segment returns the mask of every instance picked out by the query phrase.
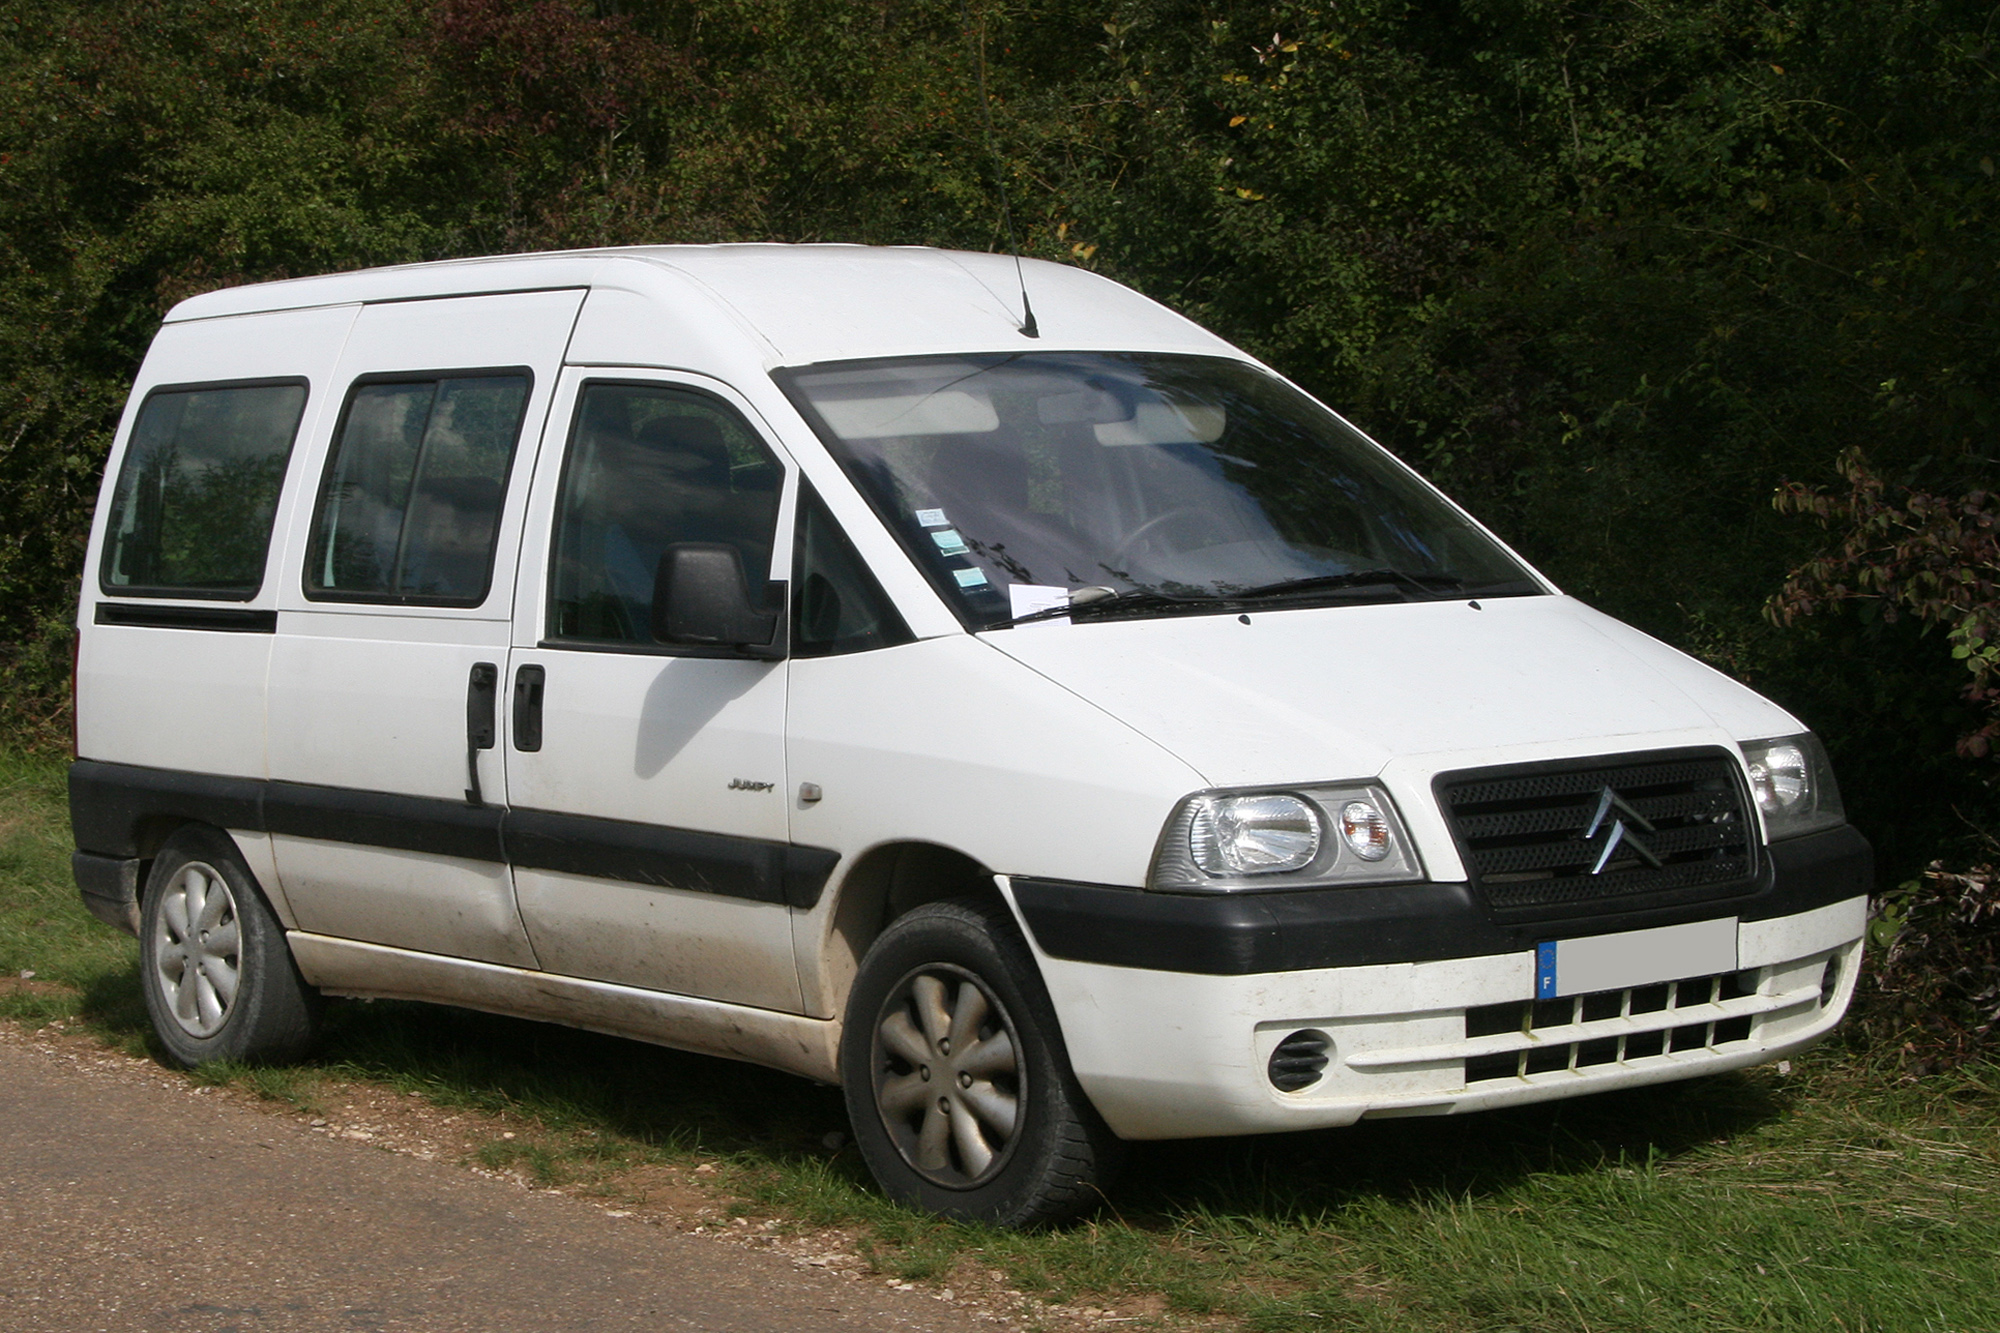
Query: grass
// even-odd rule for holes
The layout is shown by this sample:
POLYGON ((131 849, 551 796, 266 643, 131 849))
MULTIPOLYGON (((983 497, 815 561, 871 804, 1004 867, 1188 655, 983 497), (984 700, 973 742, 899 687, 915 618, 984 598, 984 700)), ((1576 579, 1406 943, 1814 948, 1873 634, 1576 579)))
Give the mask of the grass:
MULTIPOLYGON (((1141 1145, 1095 1221, 1026 1236, 941 1222, 891 1206, 871 1190, 851 1146, 829 1147, 846 1128, 839 1094, 781 1074, 563 1029, 441 1008, 379 1003, 336 1005, 318 1058, 294 1069, 209 1068, 190 1074, 309 1111, 340 1088, 363 1084, 505 1118, 525 1131, 478 1147, 477 1164, 616 1193, 623 1172, 658 1164, 713 1160, 732 1209, 794 1227, 841 1227, 883 1274, 945 1286, 969 1265, 1052 1300, 1220 1319, 1251 1330, 1435 1330, 1441 1333, 1794 1330, 1986 1330, 2000 1324, 2000 1070, 1989 1064, 1912 1082, 1864 1049, 1830 1045, 1796 1060, 1789 1075, 1770 1069, 1479 1116, 1372 1123, 1329 1133, 1141 1145)), ((31 1024, 71 1020, 126 1048, 150 1048, 131 940, 87 918, 69 881, 60 764, 0 754, 0 978, 36 973, 27 992, 0 991, 0 1015, 31 1024)))
POLYGON ((136 941, 95 921, 83 910, 69 870, 70 839, 63 765, 0 750, 0 1017, 39 1022, 82 1016, 130 1041, 145 1029, 146 1015, 138 985, 136 941))

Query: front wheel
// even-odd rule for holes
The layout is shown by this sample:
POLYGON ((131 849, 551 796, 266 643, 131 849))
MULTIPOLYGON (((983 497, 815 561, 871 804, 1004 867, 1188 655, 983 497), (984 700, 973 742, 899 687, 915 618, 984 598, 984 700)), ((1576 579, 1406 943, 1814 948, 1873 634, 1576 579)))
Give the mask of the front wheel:
POLYGON ((841 1052, 842 1082, 857 1144, 877 1180, 891 1198, 946 1216, 1016 1227, 1061 1220, 1094 1204, 1122 1155, 1122 1147, 1088 1103, 1070 1070, 1051 1005, 1023 940, 1003 911, 970 900, 922 905, 890 925, 864 958, 849 999, 841 1052))
POLYGON ((172 837, 155 858, 146 886, 140 932, 142 988, 155 1029, 170 1058, 187 1067, 214 1060, 277 1061, 303 1054, 315 1034, 320 998, 300 977, 281 928, 225 833, 190 827, 172 837))

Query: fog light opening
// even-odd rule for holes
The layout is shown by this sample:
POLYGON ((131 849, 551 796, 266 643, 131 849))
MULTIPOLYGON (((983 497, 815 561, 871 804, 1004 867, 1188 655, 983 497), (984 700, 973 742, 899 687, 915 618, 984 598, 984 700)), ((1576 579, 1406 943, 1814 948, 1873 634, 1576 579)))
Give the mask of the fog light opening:
POLYGON ((1267 1075, 1271 1084, 1280 1091, 1289 1093, 1304 1090, 1320 1080, 1329 1062, 1333 1042, 1326 1033, 1312 1029, 1304 1029, 1292 1033, 1283 1039, 1272 1052, 1267 1068, 1267 1075))
POLYGON ((1824 1009, 1832 1004, 1838 989, 1840 978, 1840 962, 1838 957, 1828 959, 1824 969, 1820 991, 1820 1007, 1824 1009))

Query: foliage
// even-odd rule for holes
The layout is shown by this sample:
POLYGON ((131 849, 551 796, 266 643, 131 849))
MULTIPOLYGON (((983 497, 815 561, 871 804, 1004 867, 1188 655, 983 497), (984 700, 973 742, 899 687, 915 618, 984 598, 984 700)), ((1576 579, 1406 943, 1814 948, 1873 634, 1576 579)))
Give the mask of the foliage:
POLYGON ((1430 472, 1568 590, 1740 673, 1827 733, 1857 820, 1883 845, 1890 884, 1932 858, 1956 807, 1987 798, 1966 771, 1934 766, 1934 718, 1904 715, 1931 646, 1893 626, 1769 625, 1758 612, 1771 591, 1813 554, 1814 533, 1763 503, 1783 480, 1827 485, 1847 447, 1926 494, 1959 496, 1988 484, 2000 355, 1994 144, 2000 137, 1991 7, 1964 0, 1695 0, 1679 5, 1593 0, 709 0, 0 0, 0 641, 30 646, 65 614, 101 466, 130 376, 159 317, 184 294, 233 282, 470 253, 654 241, 825 240, 1000 247, 1003 183, 1024 251, 1122 278, 1263 356, 1430 472), (977 91, 982 58, 993 118, 989 145, 977 91))
POLYGON ((26 644, 71 595, 96 482, 130 377, 163 310, 182 295, 231 282, 416 257, 438 249, 442 235, 414 196, 430 131, 411 104, 418 85, 395 8, 362 0, 307 4, 146 0, 120 5, 115 19, 97 4, 8 5, 0 11, 0 447, 0 638, 26 644))
MULTIPOLYGON (((1959 738, 1956 750, 1967 759, 1986 760, 2000 736, 2000 542, 1990 493, 1980 488, 1956 497, 1888 484, 1873 471, 1858 447, 1843 452, 1838 467, 1847 487, 1845 495, 1788 483, 1774 497, 1778 511, 1810 515, 1838 534, 1836 544, 1794 570, 1765 610, 1780 625, 1851 603, 1887 624, 1906 616, 1928 629, 1943 627, 1952 658, 1966 667, 1961 697, 1984 717, 1983 725, 1959 738)), ((1989 836, 1978 839, 1987 862, 1956 873, 1940 858, 1884 897, 1862 1005, 1861 1025, 1883 1044, 1899 1048, 1917 1069, 1957 1064, 1989 1046, 2000 1027, 2000 876, 1993 867, 2000 846, 1989 836)))
POLYGON ((1823 527, 1843 525, 1838 545, 1794 570, 1766 612, 1783 625, 1831 606, 1857 601, 1891 623, 1905 612, 1924 624, 1945 626, 1952 657, 1965 664, 1971 675, 1963 697, 1988 715, 1984 725, 1959 741, 1960 752, 1972 758, 1987 758, 2000 734, 2000 528, 1996 528, 1995 497, 1981 488, 1955 498, 1889 486, 1871 471, 1859 448, 1843 452, 1838 468, 1850 487, 1847 495, 1833 495, 1794 483, 1780 488, 1774 500, 1779 511, 1814 515, 1823 527))
POLYGON ((1960 874, 1934 861, 1921 876, 1886 896, 1883 911, 1874 926, 1876 948, 1866 966, 1871 990, 1857 1020, 1880 1047, 1898 1050, 1917 1073, 1958 1065, 1992 1051, 2000 1039, 2000 864, 2000 843, 1985 839, 1989 860, 1960 874))

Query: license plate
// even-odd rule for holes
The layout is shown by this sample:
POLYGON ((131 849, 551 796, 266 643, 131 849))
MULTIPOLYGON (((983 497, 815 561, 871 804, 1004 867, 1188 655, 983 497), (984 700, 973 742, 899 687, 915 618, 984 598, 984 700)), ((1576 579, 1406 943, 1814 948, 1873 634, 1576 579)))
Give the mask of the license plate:
POLYGON ((1737 919, 1730 918, 1580 939, 1542 942, 1536 946, 1536 999, 1551 999, 1736 971, 1737 919))

